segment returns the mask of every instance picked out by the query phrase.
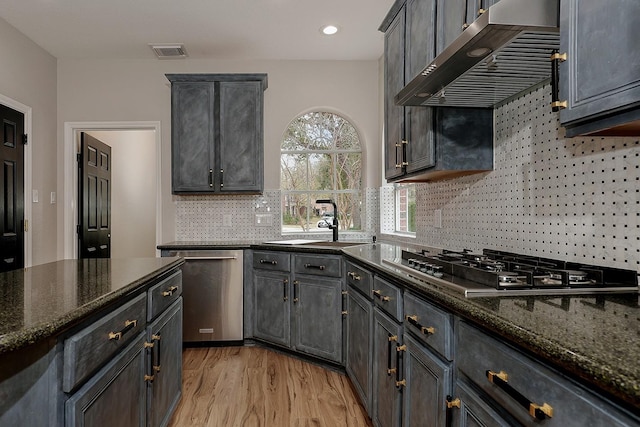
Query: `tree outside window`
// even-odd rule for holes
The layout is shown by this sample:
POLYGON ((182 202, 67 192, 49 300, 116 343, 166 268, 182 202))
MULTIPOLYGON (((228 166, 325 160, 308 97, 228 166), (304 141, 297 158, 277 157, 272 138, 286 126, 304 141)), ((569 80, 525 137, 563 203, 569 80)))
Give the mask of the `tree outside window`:
POLYGON ((362 227, 362 205, 361 201, 362 159, 361 144, 356 130, 345 118, 333 113, 318 111, 304 114, 295 119, 286 130, 281 147, 282 232, 318 232, 327 230, 327 224, 331 222, 334 214, 332 205, 315 203, 320 199, 333 199, 339 208, 337 214, 341 230, 359 231, 362 227))

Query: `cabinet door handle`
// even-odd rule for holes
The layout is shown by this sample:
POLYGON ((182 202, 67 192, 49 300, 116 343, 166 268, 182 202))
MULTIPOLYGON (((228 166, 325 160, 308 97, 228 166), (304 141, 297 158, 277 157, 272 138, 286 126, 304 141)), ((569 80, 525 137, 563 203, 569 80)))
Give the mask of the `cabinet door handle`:
POLYGON ((417 328, 420 329, 421 333, 425 334, 426 335, 431 335, 435 334, 435 328, 433 327, 426 327, 421 325, 418 321, 418 316, 416 315, 408 315, 405 317, 408 322, 417 328))
POLYGON ((557 112, 564 108, 568 107, 567 101, 561 101, 559 98, 559 63, 566 61, 567 57, 566 53, 562 54, 559 53, 558 50, 553 50, 550 58, 551 64, 551 83, 552 101, 551 106, 553 112, 557 112))
POLYGON ((400 360, 404 351, 406 351, 407 347, 406 345, 401 345, 398 343, 396 343, 396 365, 395 369, 396 377, 396 388, 400 389, 402 386, 406 386, 406 379, 404 379, 400 380, 400 360))
POLYGON ((373 292, 374 296, 381 300, 381 301, 386 302, 390 301, 391 298, 388 296, 384 296, 382 295, 380 290, 374 290, 373 292))
POLYGON ((452 409, 455 407, 460 408, 461 406, 461 402, 459 398, 455 398, 455 400, 452 396, 448 395, 446 397, 445 424, 446 427, 451 427, 452 423, 452 409))
POLYGON ((294 280, 293 283, 293 302, 296 303, 299 301, 298 294, 298 288, 299 282, 296 280, 294 280))
POLYGON ((307 269, 312 269, 325 270, 326 267, 323 265, 316 265, 308 264, 308 263, 303 266, 307 269))
POLYGON ((125 334, 137 326, 137 320, 127 320, 126 319, 124 328, 122 329, 118 332, 109 332, 108 336, 109 340, 120 340, 123 336, 125 334))
POLYGON ((346 300, 348 293, 347 291, 342 291, 341 293, 342 303, 342 307, 341 314, 343 315, 347 315, 348 313, 348 312, 346 308, 346 300))
POLYGON ((540 420, 553 417, 553 408, 546 403, 538 405, 528 399, 514 388, 507 382, 508 376, 504 371, 496 372, 487 369, 486 374, 489 381, 497 386, 504 391, 519 404, 528 411, 533 418, 540 420))
POLYGON ((171 296, 175 292, 179 289, 178 288, 177 286, 172 286, 167 290, 162 292, 162 296, 165 297, 171 296))
POLYGON ((150 374, 145 374, 144 377, 144 381, 146 382, 153 383, 155 376, 153 371, 153 367, 154 353, 153 349, 155 345, 152 339, 152 342, 149 342, 145 341, 144 344, 143 348, 148 350, 151 351, 151 359, 152 361, 150 369, 150 374))
POLYGON ((223 182, 224 180, 223 176, 224 172, 224 171, 222 168, 220 171, 220 187, 223 188, 224 186, 223 182))
POLYGON ((389 332, 388 337, 388 342, 387 363, 387 375, 390 376, 396 372, 396 368, 392 368, 391 362, 392 364, 392 355, 391 357, 392 352, 393 342, 397 342, 398 336, 390 334, 389 332))
POLYGON ((355 281, 359 281, 361 280, 361 276, 354 272, 348 272, 348 276, 350 277, 355 281))
POLYGON ((161 366, 161 334, 152 334, 152 342, 156 342, 152 351, 152 367, 154 374, 160 372, 161 366), (154 364, 154 354, 156 355, 154 364))
POLYGON ((268 260, 260 259, 260 264, 267 264, 272 265, 276 265, 279 263, 275 260, 268 260))
POLYGON ((213 169, 210 169, 209 172, 209 187, 213 187, 213 169))
POLYGON ((288 287, 288 283, 289 283, 288 279, 284 279, 283 282, 283 300, 286 301, 288 300, 288 291, 287 293, 288 287))

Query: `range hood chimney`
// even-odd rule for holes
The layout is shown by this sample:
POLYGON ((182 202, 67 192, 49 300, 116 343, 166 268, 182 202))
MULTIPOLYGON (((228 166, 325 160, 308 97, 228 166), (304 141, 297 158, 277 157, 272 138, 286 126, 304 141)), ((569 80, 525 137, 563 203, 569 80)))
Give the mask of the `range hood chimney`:
POLYGON ((396 105, 418 106, 492 107, 517 94, 548 79, 551 73, 550 57, 553 50, 559 48, 559 0, 500 0, 479 17, 420 73, 394 97, 396 105))

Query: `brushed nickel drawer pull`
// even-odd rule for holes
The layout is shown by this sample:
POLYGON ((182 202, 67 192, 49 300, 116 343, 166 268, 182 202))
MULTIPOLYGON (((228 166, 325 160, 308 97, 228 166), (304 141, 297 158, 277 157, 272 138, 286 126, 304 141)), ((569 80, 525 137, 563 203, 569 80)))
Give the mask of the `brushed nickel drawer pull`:
POLYGON ((308 264, 304 264, 304 267, 308 269, 312 269, 325 270, 326 267, 323 265, 314 265, 307 263, 308 264))
POLYGON ((137 320, 127 320, 124 327, 121 331, 117 332, 109 332, 108 336, 109 340, 120 340, 123 336, 126 333, 137 326, 137 320))
POLYGON ((260 264, 278 265, 276 264, 278 264, 277 260, 268 260, 260 259, 260 264))

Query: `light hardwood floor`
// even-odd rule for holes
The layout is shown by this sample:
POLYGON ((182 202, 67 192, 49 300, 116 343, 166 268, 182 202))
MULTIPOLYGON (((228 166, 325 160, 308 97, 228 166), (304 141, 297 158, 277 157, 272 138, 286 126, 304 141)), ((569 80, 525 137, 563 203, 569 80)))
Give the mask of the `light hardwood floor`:
POLYGON ((312 426, 319 427, 370 427, 371 423, 354 393, 345 375, 266 349, 257 347, 186 348, 183 353, 183 396, 169 426, 173 427, 196 426, 221 427, 287 427, 291 426, 300 427, 312 426))

